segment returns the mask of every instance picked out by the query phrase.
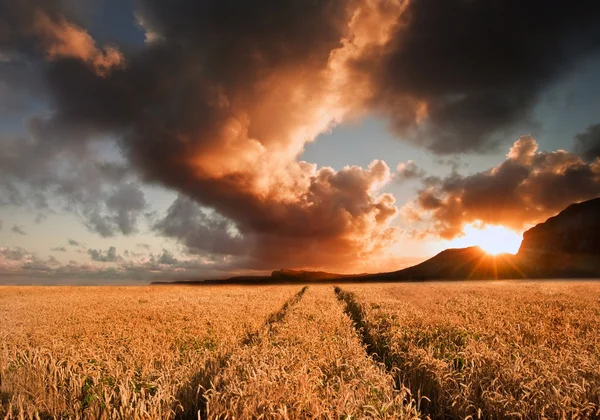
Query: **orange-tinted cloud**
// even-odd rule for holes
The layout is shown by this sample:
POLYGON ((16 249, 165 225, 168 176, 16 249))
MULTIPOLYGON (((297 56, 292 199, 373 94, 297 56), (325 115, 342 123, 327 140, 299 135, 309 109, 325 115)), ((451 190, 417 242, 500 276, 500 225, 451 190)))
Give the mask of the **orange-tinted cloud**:
POLYGON ((191 250, 248 256, 248 265, 257 269, 281 265, 292 266, 347 267, 349 259, 368 258, 394 240, 396 231, 388 225, 398 212, 393 196, 379 192, 391 179, 389 167, 382 161, 374 161, 367 169, 348 167, 338 171, 328 168, 320 168, 304 163, 288 163, 292 167, 296 165, 287 178, 275 177, 253 189, 258 181, 251 177, 232 177, 226 180, 212 180, 197 181, 201 185, 216 186, 210 198, 219 212, 231 222, 216 216, 210 216, 199 209, 190 201, 180 197, 173 205, 166 216, 155 227, 165 235, 181 239, 191 250), (238 232, 232 233, 233 225, 238 232))
MULTIPOLYGON (((540 0, 524 2, 509 0, 505 8, 484 0, 342 1, 267 0, 260 3, 230 0, 139 0, 136 18, 149 34, 148 42, 125 58, 115 49, 98 47, 86 31, 58 7, 52 8, 40 0, 8 0, 13 10, 31 10, 20 22, 31 30, 47 61, 43 68, 55 110, 40 128, 37 138, 56 142, 51 150, 70 149, 93 135, 117 135, 124 155, 143 181, 158 184, 177 192, 181 197, 155 228, 165 235, 178 238, 194 252, 209 252, 234 257, 247 256, 246 265, 256 267, 284 264, 298 267, 337 266, 372 257, 397 236, 390 224, 397 213, 394 197, 381 190, 391 178, 387 164, 376 160, 368 168, 346 167, 336 171, 299 160, 305 145, 341 122, 374 111, 388 115, 395 131, 422 127, 427 135, 416 140, 439 154, 485 148, 491 135, 526 118, 541 88, 565 72, 568 65, 594 49, 588 44, 558 55, 546 46, 571 42, 573 29, 595 31, 600 18, 598 4, 583 0, 566 11, 549 8, 540 0), (531 12, 544 12, 544 17, 530 22, 531 12), (506 34, 519 33, 519 42, 506 34)), ((508 201, 515 202, 534 195, 526 186, 543 166, 531 149, 516 150, 506 163, 475 178, 452 177, 429 184, 418 202, 434 214, 435 232, 452 236, 462 221, 479 215, 487 205, 478 206, 479 191, 488 187, 496 193, 488 204, 506 192, 508 201)), ((519 222, 519 204, 503 209, 504 218, 515 225, 541 211, 535 207, 519 222)), ((422 176, 415 165, 401 168, 401 177, 422 176)), ((0 44, 22 47, 26 40, 0 37, 0 44)), ((579 166, 557 155, 562 165, 579 166)), ((553 170, 541 170, 549 176, 561 165, 553 164, 553 170)), ((0 17, 0 26, 13 24, 0 17)), ((126 212, 119 220, 129 224, 126 212)))
POLYGON ((382 161, 374 161, 368 168, 348 167, 337 171, 298 160, 306 144, 344 119, 359 114, 370 91, 370 80, 348 64, 368 50, 387 41, 395 18, 383 12, 401 13, 404 2, 392 2, 384 9, 377 3, 337 3, 273 2, 272 9, 239 3, 239 15, 221 3, 182 2, 176 9, 165 2, 147 1, 141 9, 139 18, 157 37, 134 56, 107 77, 102 71, 107 53, 97 49, 88 34, 63 21, 41 19, 39 32, 48 40, 45 49, 53 64, 47 76, 60 105, 55 116, 40 129, 55 132, 71 126, 124 133, 120 143, 126 156, 146 181, 160 183, 182 194, 156 228, 158 232, 181 240, 191 251, 243 256, 246 266, 335 267, 350 269, 348 262, 371 258, 396 237, 390 225, 397 212, 394 196, 380 192, 391 178, 389 167, 382 161), (209 210, 208 217, 194 202, 209 210))
POLYGON ((114 67, 122 66, 125 58, 117 48, 108 46, 103 49, 99 49, 91 36, 83 29, 68 21, 63 18, 57 21, 53 20, 47 15, 40 11, 36 11, 33 25, 33 32, 40 38, 40 42, 44 49, 48 60, 56 60, 63 57, 78 59, 92 66, 99 75, 105 75, 114 67))
POLYGON ((419 214, 410 211, 416 207, 428 213, 432 227, 426 229, 427 233, 432 233, 448 240, 461 234, 464 225, 477 221, 489 224, 500 224, 520 231, 532 224, 542 221, 573 203, 600 196, 600 160, 586 162, 581 157, 563 150, 551 152, 538 151, 538 144, 531 136, 523 136, 516 141, 507 155, 507 159, 497 166, 486 171, 467 176, 462 176, 455 173, 446 178, 427 178, 416 202, 408 206, 406 214, 419 214))

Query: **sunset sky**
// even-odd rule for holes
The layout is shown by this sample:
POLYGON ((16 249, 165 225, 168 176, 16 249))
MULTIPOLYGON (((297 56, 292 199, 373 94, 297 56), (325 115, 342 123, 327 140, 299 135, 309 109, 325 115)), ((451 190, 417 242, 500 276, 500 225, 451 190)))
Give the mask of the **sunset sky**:
POLYGON ((480 245, 501 226, 518 235, 572 203, 600 196, 600 4, 585 0, 554 8, 542 0, 439 0, 385 1, 271 0, 256 2, 228 0, 0 0, 0 282, 130 282, 155 278, 216 277, 289 268, 350 272, 372 272, 398 269, 420 261, 450 246, 480 245))

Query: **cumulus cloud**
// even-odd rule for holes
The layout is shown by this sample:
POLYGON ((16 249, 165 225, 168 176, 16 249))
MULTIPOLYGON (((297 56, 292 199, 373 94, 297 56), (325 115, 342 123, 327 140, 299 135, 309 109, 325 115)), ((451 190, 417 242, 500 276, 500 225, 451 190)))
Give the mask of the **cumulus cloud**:
POLYGON ((25 235, 27 234, 22 227, 17 225, 13 225, 12 229, 11 227, 11 232, 20 235, 25 235))
POLYGON ((20 247, 0 247, 0 274, 27 274, 31 272, 50 272, 55 268, 60 267, 60 262, 55 258, 50 256, 45 260, 41 259, 34 253, 20 247))
MULTIPOLYGON (((584 0, 565 8, 551 8, 540 0, 499 2, 454 0, 309 2, 297 0, 260 2, 139 0, 134 16, 147 32, 149 42, 125 54, 116 46, 98 46, 66 2, 7 0, 0 8, 0 51, 19 54, 39 66, 53 111, 30 121, 30 137, 5 142, 0 158, 2 200, 48 207, 48 191, 64 198, 89 229, 103 236, 132 233, 148 204, 138 182, 157 183, 180 194, 165 216, 153 224, 157 233, 181 240, 193 254, 211 253, 224 258, 242 258, 249 267, 263 267, 284 261, 293 266, 333 266, 372 257, 397 236, 390 224, 397 213, 394 196, 381 192, 392 176, 384 161, 374 161, 368 168, 346 167, 338 171, 299 160, 306 144, 338 123, 373 110, 388 115, 394 129, 439 154, 485 149, 494 136, 527 119, 541 92, 600 44, 588 41, 600 34, 600 8, 596 2, 584 0), (95 158, 89 144, 114 136, 128 164, 108 164, 95 158), (25 182, 32 189, 25 199, 16 184, 25 182)), ((417 167, 407 164, 398 170, 400 178, 422 177, 417 167)), ((446 198, 432 187, 431 198, 423 197, 423 203, 432 206, 446 198)))
POLYGON ((39 37, 46 53, 47 57, 51 60, 55 60, 61 58, 75 58, 84 62, 91 66, 99 75, 106 75, 114 67, 119 66, 123 63, 124 57, 117 48, 108 46, 101 50, 97 48, 94 40, 85 30, 62 18, 56 19, 52 19, 46 14, 38 10, 34 14, 33 30, 39 37))
MULTIPOLYGON (((328 168, 317 169, 315 165, 307 165, 298 185, 291 191, 272 191, 268 200, 250 192, 223 202, 224 206, 218 209, 230 219, 214 214, 207 214, 190 200, 180 197, 174 202, 165 218, 154 227, 164 235, 181 239, 190 249, 224 254, 249 256, 252 265, 271 265, 281 262, 313 265, 342 263, 352 256, 366 256, 386 245, 393 239, 395 231, 387 225, 397 214, 394 196, 378 192, 391 180, 390 170, 383 161, 373 161, 366 170, 359 167, 346 167, 339 171, 328 168)), ((226 194, 227 190, 212 193, 226 194)))
POLYGON ((0 26, 3 30, 0 34, 0 47, 4 47, 7 54, 14 52, 30 52, 34 50, 41 51, 49 61, 61 59, 76 59, 88 65, 90 69, 100 75, 104 75, 112 68, 123 64, 124 57, 115 46, 109 46, 99 49, 93 39, 86 30, 72 21, 76 16, 75 7, 67 1, 52 2, 36 1, 6 0, 0 6, 0 26))
POLYGON ((65 247, 63 246, 59 246, 57 247, 51 248, 51 251, 60 252, 65 252, 67 251, 65 247))
POLYGON ((76 247, 78 247, 82 245, 77 241, 72 239, 68 239, 68 245, 76 247))
POLYGON ((411 160, 399 163, 396 168, 398 180, 402 181, 422 178, 427 173, 423 169, 419 168, 415 162, 411 160))
POLYGON ((32 277, 39 278, 42 283, 82 282, 87 283, 95 280, 104 282, 108 279, 148 281, 153 279, 202 278, 213 278, 233 275, 239 272, 229 258, 217 258, 206 256, 195 256, 191 258, 177 258, 170 252, 166 250, 157 255, 137 255, 137 261, 121 259, 112 247, 105 251, 99 250, 92 250, 91 254, 99 260, 86 263, 71 260, 66 264, 61 263, 58 259, 51 255, 44 259, 21 247, 0 247, 0 275, 8 275, 13 280, 22 275, 30 281, 32 277))
POLYGON ((23 270, 30 271, 35 271, 48 272, 52 271, 52 269, 51 265, 46 262, 38 260, 33 260, 35 261, 29 261, 24 263, 21 267, 23 270))
POLYGON ((46 127, 47 122, 34 118, 30 123, 29 138, 0 138, 0 192, 2 197, 0 205, 26 207, 43 212, 66 211, 76 214, 90 230, 106 237, 120 233, 128 235, 137 231, 138 222, 147 208, 145 196, 134 175, 121 163, 107 162, 94 155, 90 145, 76 143, 76 138, 66 134, 65 137, 58 136, 46 127))
POLYGON ((109 237, 113 236, 118 232, 127 235, 137 232, 137 227, 138 219, 148 205, 146 201, 144 192, 141 190, 140 186, 133 183, 128 183, 119 186, 109 193, 105 202, 106 212, 101 212, 95 207, 86 212, 85 224, 90 230, 94 231, 105 237, 109 237))
POLYGON ((20 261, 25 259, 31 256, 29 252, 23 248, 19 247, 0 247, 0 257, 12 261, 20 261))
POLYGON ((163 252, 158 259, 158 264, 173 265, 180 263, 178 259, 174 257, 174 255, 167 250, 163 250, 163 252))
POLYGON ((109 250, 104 251, 97 249, 88 249, 88 254, 93 261, 102 262, 119 262, 123 260, 121 256, 118 255, 115 247, 112 246, 107 249, 109 250))
POLYGON ((426 232, 436 234, 447 239, 460 235, 465 224, 480 221, 487 224, 500 224, 522 231, 526 226, 539 222, 563 209, 572 203, 582 201, 600 196, 600 160, 587 162, 577 155, 561 150, 551 152, 539 151, 537 142, 531 136, 523 136, 514 143, 504 162, 489 170, 466 176, 455 173, 445 178, 426 178, 417 200, 408 207, 415 206, 430 214, 432 226, 426 232))
POLYGON ((179 239, 190 249, 198 252, 205 251, 215 254, 222 254, 237 255, 246 252, 244 238, 235 232, 233 224, 217 214, 210 214, 203 210, 193 201, 183 196, 179 196, 172 204, 164 217, 155 224, 154 229, 161 234, 165 236, 179 239))

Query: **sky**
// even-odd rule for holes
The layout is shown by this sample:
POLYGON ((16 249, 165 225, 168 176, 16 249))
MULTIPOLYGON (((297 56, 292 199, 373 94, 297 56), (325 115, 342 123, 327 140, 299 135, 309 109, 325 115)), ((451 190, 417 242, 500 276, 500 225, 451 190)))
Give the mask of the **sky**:
POLYGON ((557 9, 540 0, 387 0, 269 0, 257 3, 234 0, 0 0, 0 283, 137 283, 155 279, 218 278, 240 274, 261 274, 281 268, 357 273, 395 270, 417 263, 448 247, 485 245, 507 235, 517 241, 525 230, 571 205, 600 195, 600 4, 584 0, 557 9))

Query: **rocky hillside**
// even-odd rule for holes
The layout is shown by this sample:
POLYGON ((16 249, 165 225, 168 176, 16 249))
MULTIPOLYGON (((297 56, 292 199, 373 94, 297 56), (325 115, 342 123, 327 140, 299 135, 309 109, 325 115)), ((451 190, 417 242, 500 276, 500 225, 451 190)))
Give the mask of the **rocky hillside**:
POLYGON ((556 216, 549 218, 546 222, 541 223, 524 233, 523 241, 519 250, 519 255, 524 255, 532 253, 552 253, 583 254, 600 256, 600 198, 571 205, 556 216))
POLYGON ((555 216, 525 232, 522 244, 517 255, 518 261, 527 268, 528 274, 534 277, 593 277, 600 276, 600 198, 574 204, 555 216))

